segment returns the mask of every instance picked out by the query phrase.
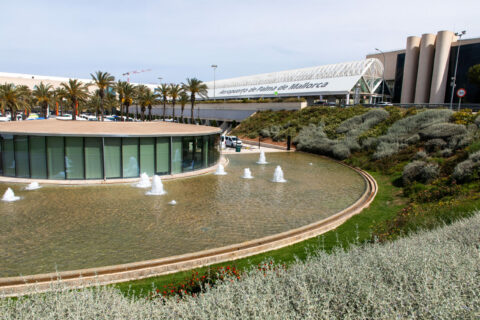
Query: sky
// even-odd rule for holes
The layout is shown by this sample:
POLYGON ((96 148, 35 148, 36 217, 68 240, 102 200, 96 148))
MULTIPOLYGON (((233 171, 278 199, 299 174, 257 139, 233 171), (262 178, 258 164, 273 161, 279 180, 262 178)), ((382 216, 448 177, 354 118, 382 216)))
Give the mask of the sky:
POLYGON ((180 83, 193 76, 207 82, 213 80, 212 64, 217 64, 216 79, 220 79, 306 67, 360 60, 377 48, 386 51, 404 49, 407 36, 434 33, 440 30, 467 31, 465 38, 480 38, 480 0, 435 1, 409 0, 384 1, 358 0, 288 0, 169 0, 150 0, 44 1, 0 0, 0 72, 7 72, 81 78, 90 78, 90 74, 98 70, 109 72, 118 79, 127 79, 121 75, 127 71, 151 69, 147 72, 130 76, 130 81, 142 83, 180 83))

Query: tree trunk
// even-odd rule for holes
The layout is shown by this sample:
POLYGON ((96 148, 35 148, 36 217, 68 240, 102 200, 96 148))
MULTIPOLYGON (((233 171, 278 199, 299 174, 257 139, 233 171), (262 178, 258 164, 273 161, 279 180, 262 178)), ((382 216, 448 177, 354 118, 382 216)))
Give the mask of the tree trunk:
POLYGON ((181 107, 181 119, 183 122, 183 118, 184 112, 185 104, 182 104, 181 107))
POLYGON ((129 117, 129 104, 126 104, 126 121, 128 121, 129 117))
POLYGON ((101 98, 100 104, 101 120, 102 121, 104 121, 104 110, 103 99, 101 98))
POLYGON ((121 118, 121 121, 124 121, 123 115, 124 117, 124 111, 123 107, 124 107, 122 103, 120 103, 121 118))
POLYGON ((166 101, 164 98, 163 105, 163 121, 165 121, 166 106, 166 101))
POLYGON ((150 105, 148 106, 149 112, 149 116, 148 114, 149 120, 150 121, 152 121, 152 116, 151 112, 152 110, 152 106, 150 105))
POLYGON ((136 104, 136 107, 135 120, 139 119, 138 118, 138 104, 136 104))
POLYGON ((16 115, 13 111, 13 108, 10 108, 11 120, 12 121, 16 121, 16 115))
POLYGON ((42 107, 43 111, 43 116, 46 120, 47 118, 47 109, 48 105, 47 103, 43 103, 43 109, 42 107))
POLYGON ((173 99, 172 102, 172 117, 175 122, 175 99, 173 99))
POLYGON ((195 100, 195 96, 192 92, 191 99, 191 122, 193 125, 194 121, 194 108, 195 100))
POLYGON ((72 110, 73 108, 72 120, 76 120, 77 106, 76 100, 75 102, 74 100, 73 106, 72 110))

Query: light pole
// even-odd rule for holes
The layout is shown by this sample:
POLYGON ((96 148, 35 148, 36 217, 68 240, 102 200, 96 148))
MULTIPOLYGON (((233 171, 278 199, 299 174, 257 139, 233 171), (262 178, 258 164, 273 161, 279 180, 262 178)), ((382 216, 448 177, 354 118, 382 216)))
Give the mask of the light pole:
POLYGON ((213 68, 214 80, 214 101, 216 100, 215 87, 215 74, 216 68, 219 66, 215 64, 212 64, 211 67, 213 68))
POLYGON ((451 86, 452 86, 450 102, 450 109, 453 110, 453 105, 454 93, 456 85, 456 78, 458 65, 460 48, 461 44, 461 37, 466 34, 466 31, 465 30, 460 32, 455 33, 456 36, 459 37, 458 40, 457 53, 455 66, 454 73, 454 77, 453 75, 451 86))
POLYGON ((385 56, 384 52, 377 48, 375 48, 375 50, 381 53, 383 57, 383 67, 382 84, 382 98, 381 102, 384 102, 384 91, 385 75, 385 56))

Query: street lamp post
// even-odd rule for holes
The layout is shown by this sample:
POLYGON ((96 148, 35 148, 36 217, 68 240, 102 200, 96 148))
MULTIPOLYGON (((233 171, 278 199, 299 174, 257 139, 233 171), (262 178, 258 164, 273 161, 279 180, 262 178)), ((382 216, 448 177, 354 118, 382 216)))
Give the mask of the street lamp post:
POLYGON ((451 86, 452 86, 450 102, 450 109, 453 110, 453 105, 454 93, 456 85, 456 78, 458 65, 460 48, 461 44, 461 37, 466 34, 466 31, 465 30, 460 32, 455 33, 455 34, 458 38, 459 36, 458 41, 457 51, 456 60, 454 72, 454 77, 453 75, 451 86))
POLYGON ((383 67, 382 84, 382 97, 381 102, 384 102, 384 91, 385 75, 385 65, 386 59, 385 61, 385 56, 384 52, 377 48, 375 48, 375 50, 381 53, 383 57, 383 67))
POLYGON ((213 68, 214 78, 214 102, 216 99, 216 94, 215 89, 216 91, 215 84, 215 74, 216 68, 219 66, 215 64, 212 64, 211 67, 213 68))

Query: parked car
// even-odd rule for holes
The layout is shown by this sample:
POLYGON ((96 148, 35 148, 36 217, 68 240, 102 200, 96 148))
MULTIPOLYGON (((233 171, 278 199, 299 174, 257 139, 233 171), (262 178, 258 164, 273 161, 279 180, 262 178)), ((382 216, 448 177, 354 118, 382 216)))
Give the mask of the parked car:
POLYGON ((394 105, 390 102, 380 102, 375 104, 377 105, 375 106, 392 106, 394 105))
POLYGON ((226 136, 225 139, 225 143, 227 147, 233 147, 233 148, 237 146, 237 145, 242 146, 242 141, 235 136, 226 136))

